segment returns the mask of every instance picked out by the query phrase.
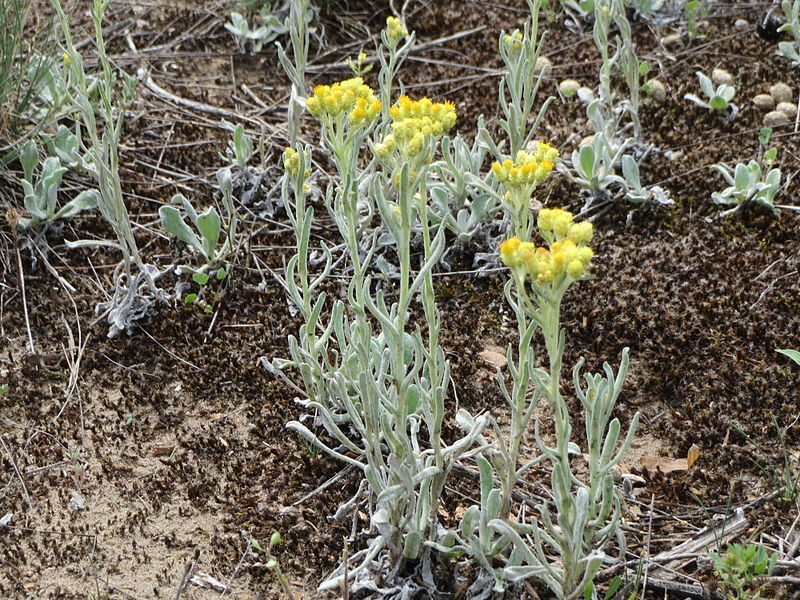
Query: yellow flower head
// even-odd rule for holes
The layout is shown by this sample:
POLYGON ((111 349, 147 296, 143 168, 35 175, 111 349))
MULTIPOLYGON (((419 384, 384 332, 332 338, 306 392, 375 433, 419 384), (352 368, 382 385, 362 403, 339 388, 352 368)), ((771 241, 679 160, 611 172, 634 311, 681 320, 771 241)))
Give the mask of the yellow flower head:
MULTIPOLYGON (((286 172, 295 178, 299 173, 301 166, 300 156, 298 152, 290 147, 286 147, 283 153, 283 165, 286 172)), ((304 177, 307 178, 311 176, 311 169, 306 169, 304 173, 304 177)), ((303 185, 307 188, 307 183, 303 185)))
POLYGON ((586 245, 591 239, 593 230, 591 222, 574 223, 572 213, 561 209, 544 209, 540 210, 537 223, 542 235, 548 243, 548 247, 537 247, 532 243, 513 238, 502 243, 500 247, 500 254, 502 262, 511 268, 524 267, 525 273, 534 285, 557 285, 584 277, 594 254, 591 248, 586 245))
POLYGON ((573 216, 571 212, 561 209, 550 209, 544 208, 540 210, 537 221, 537 225, 546 237, 554 235, 556 240, 560 240, 567 236, 573 224, 573 216))
POLYGON ((571 240, 577 245, 587 244, 591 241, 593 234, 593 224, 585 220, 584 222, 574 224, 570 226, 567 236, 571 240))
POLYGON ((507 266, 511 267, 520 265, 522 261, 517 252, 522 242, 519 238, 514 237, 504 241, 500 245, 500 258, 507 266))
POLYGON ((298 174, 300 167, 300 160, 298 152, 290 147, 286 147, 283 153, 283 165, 286 172, 294 176, 298 174))
POLYGON ((320 85, 315 87, 311 96, 307 99, 306 104, 310 113, 321 120, 335 120, 348 113, 348 120, 351 125, 356 127, 368 124, 376 118, 381 109, 381 104, 370 87, 365 84, 360 76, 330 85, 320 85))
POLYGON ((503 44, 513 52, 518 52, 522 49, 523 35, 519 30, 516 30, 510 34, 503 35, 502 40, 503 44))
MULTIPOLYGON (((423 149, 428 138, 438 139, 455 124, 456 118, 455 107, 451 102, 435 103, 425 97, 419 100, 412 100, 406 96, 401 96, 395 105, 388 110, 392 120, 392 137, 401 153, 405 157, 417 156, 423 149)), ((387 140, 383 142, 384 146, 387 140)))
POLYGON ((386 22, 386 34, 390 44, 395 45, 404 38, 408 36, 409 34, 408 30, 404 27, 400 19, 392 16, 388 16, 386 22))
POLYGON ((537 152, 533 153, 521 150, 517 154, 514 161, 507 159, 501 163, 493 163, 492 168, 493 173, 499 182, 504 183, 507 189, 524 190, 530 193, 540 183, 546 179, 554 167, 558 154, 558 150, 542 142, 537 142, 537 152))

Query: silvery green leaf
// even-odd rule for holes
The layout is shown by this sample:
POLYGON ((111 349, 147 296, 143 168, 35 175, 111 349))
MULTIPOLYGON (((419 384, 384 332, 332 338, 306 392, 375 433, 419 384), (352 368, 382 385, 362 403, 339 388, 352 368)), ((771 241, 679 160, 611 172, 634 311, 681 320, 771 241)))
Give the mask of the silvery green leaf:
POLYGON ((420 392, 418 386, 414 384, 409 386, 406 399, 406 410, 408 414, 416 414, 420 401, 420 392))
POLYGON ((710 98, 715 95, 711 79, 701 72, 696 72, 697 77, 698 77, 701 90, 706 96, 710 98))
POLYGON ((473 505, 468 507, 461 519, 460 528, 462 535, 466 538, 471 537, 478 526, 480 519, 480 510, 477 506, 473 505))
POLYGON ((189 200, 181 193, 176 193, 171 199, 170 204, 180 204, 183 208, 192 223, 196 223, 197 219, 197 214, 194 208, 189 200))
POLYGON ((718 91, 718 95, 720 95, 726 102, 730 102, 735 96, 736 92, 735 87, 728 85, 723 85, 719 87, 722 89, 718 91))
POLYGON ((493 477, 491 464, 481 455, 479 455, 475 457, 479 468, 481 497, 481 504, 484 505, 488 502, 488 498, 493 486, 493 477))
POLYGON ((407 534, 404 544, 403 553, 404 557, 411 559, 417 558, 422 541, 420 533, 416 531, 412 531, 407 534))
POLYGON ((742 163, 738 163, 734 172, 734 187, 739 191, 746 191, 749 187, 751 183, 751 171, 742 163))
POLYGON ((591 146, 584 146, 579 149, 580 169, 583 176, 588 179, 593 177, 595 174, 594 170, 595 158, 595 149, 591 146))
POLYGON ((20 161, 22 165, 24 174, 24 179, 32 184, 32 178, 33 172, 39 161, 38 149, 36 143, 32 140, 28 140, 21 149, 20 154, 20 161))
POLYGON ((21 185, 22 183, 24 194, 24 206, 27 213, 34 217, 34 219, 39 221, 46 220, 48 215, 47 214, 45 204, 39 196, 31 183, 26 180, 22 180, 21 185))
POLYGON ((66 204, 54 215, 54 219, 61 219, 68 218, 84 210, 97 208, 97 201, 99 194, 96 190, 85 190, 80 193, 72 200, 66 204))
POLYGON ((58 190, 64 173, 68 170, 63 167, 57 157, 48 157, 44 162, 42 170, 41 183, 41 191, 43 196, 40 200, 44 200, 46 202, 45 206, 48 216, 52 216, 56 212, 58 190))
POLYGON ((484 509, 486 513, 486 521, 500 517, 501 505, 502 501, 501 492, 499 489, 492 489, 488 496, 484 509))
POLYGON ((65 125, 60 125, 58 131, 51 139, 51 151, 66 165, 73 168, 80 164, 79 147, 79 139, 65 125))
POLYGON ((684 99, 692 102, 702 107, 707 108, 710 106, 707 103, 694 94, 690 93, 684 94, 684 99))
POLYGON ((633 157, 629 155, 622 156, 622 170, 624 178, 632 187, 637 188, 641 187, 639 170, 638 165, 633 157))
POLYGON ((223 194, 230 193, 232 192, 232 174, 230 168, 224 167, 216 171, 216 177, 218 184, 219 188, 223 194))
POLYGON ((162 227, 168 232, 174 235, 179 239, 194 249, 198 254, 203 255, 204 251, 203 246, 195 233, 187 226, 182 217, 180 212, 174 206, 164 205, 159 208, 159 214, 162 227))
POLYGON ((237 124, 234 129, 232 142, 229 142, 236 158, 237 162, 241 165, 247 163, 252 156, 253 152, 253 143, 250 137, 246 135, 243 125, 237 124))
POLYGON ((734 180, 729 169, 723 165, 719 164, 716 164, 711 166, 712 169, 722 174, 728 184, 732 186, 734 185, 734 180))
POLYGON ((226 23, 225 28, 235 36, 238 37, 246 37, 249 32, 249 25, 244 16, 237 12, 232 12, 230 16, 232 23, 226 23))
POLYGON ((378 496, 378 501, 385 504, 402 497, 406 496, 406 486, 402 484, 398 484, 385 488, 378 496))
POLYGON ((595 100, 595 96, 593 90, 587 87, 580 87, 577 91, 577 95, 580 101, 586 104, 590 104, 595 100))
POLYGON ((463 430, 468 431, 472 430, 475 424, 475 420, 472 416, 466 409, 460 408, 456 414, 456 422, 463 430))
POLYGON ((800 62, 800 55, 794 43, 790 42, 779 42, 778 46, 779 48, 779 52, 786 58, 791 60, 795 62, 800 62))
POLYGON ((780 187, 781 173, 779 169, 775 168, 775 169, 770 170, 765 179, 765 181, 769 186, 774 187, 780 187))
POLYGON ((732 195, 733 189, 728 187, 725 191, 721 192, 713 192, 711 196, 714 203, 727 205, 732 204, 738 204, 738 202, 734 199, 732 195))
POLYGON ((600 464, 607 464, 611 459, 619 437, 620 429, 620 423, 618 419, 614 418, 608 426, 608 430, 601 453, 600 460, 600 464))
POLYGON ((198 215, 196 225, 202 236, 203 254, 207 260, 212 260, 214 256, 216 247, 219 239, 221 228, 221 220, 215 208, 212 206, 202 213, 198 215))

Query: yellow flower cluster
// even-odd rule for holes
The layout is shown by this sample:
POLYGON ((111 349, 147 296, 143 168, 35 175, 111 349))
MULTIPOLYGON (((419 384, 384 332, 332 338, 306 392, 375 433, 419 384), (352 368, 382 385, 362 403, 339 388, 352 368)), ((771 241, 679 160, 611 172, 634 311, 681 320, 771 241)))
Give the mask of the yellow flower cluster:
POLYGON ((395 44, 404 38, 408 36, 408 31, 397 17, 388 16, 386 22, 386 30, 387 36, 391 44, 395 44))
POLYGON ((544 181, 552 170, 558 157, 558 150, 543 142, 537 142, 537 151, 532 154, 522 150, 518 152, 515 161, 507 159, 501 163, 492 164, 492 170, 496 178, 508 188, 520 188, 528 186, 534 186, 544 181))
POLYGON ((514 270, 521 270, 535 283, 541 285, 562 281, 567 276, 573 280, 581 278, 585 274, 593 255, 592 249, 587 244, 591 241, 593 226, 588 222, 574 223, 572 213, 559 209, 541 209, 537 223, 543 236, 548 242, 549 248, 536 247, 534 243, 521 240, 515 237, 502 242, 500 246, 500 255, 502 262, 514 270))
POLYGON ((300 167, 300 159, 297 151, 290 147, 286 147, 283 153, 283 164, 285 171, 291 175, 295 176, 299 173, 300 167))
MULTIPOLYGON (((299 152, 290 147, 286 147, 283 153, 283 165, 286 172, 295 178, 299 173, 301 164, 299 152)), ((304 176, 306 178, 310 177, 311 173, 311 169, 307 168, 305 171, 304 176)))
POLYGON ((421 152, 425 145, 426 138, 430 136, 437 138, 444 134, 455 124, 456 118, 455 107, 451 102, 435 103, 426 97, 415 101, 403 95, 395 105, 390 108, 389 112, 392 119, 392 133, 386 136, 383 141, 375 146, 376 154, 382 159, 398 148, 404 157, 415 157, 421 152))
POLYGON ((503 43, 507 46, 513 51, 518 52, 522 47, 523 35, 519 30, 515 30, 512 34, 505 34, 503 37, 503 43))
POLYGON ((349 113, 349 121, 351 125, 360 126, 368 123, 375 119, 381 110, 381 104, 370 87, 365 84, 360 76, 330 85, 320 85, 315 88, 311 97, 307 99, 306 104, 309 111, 313 115, 323 121, 327 119, 335 120, 344 114, 349 113))

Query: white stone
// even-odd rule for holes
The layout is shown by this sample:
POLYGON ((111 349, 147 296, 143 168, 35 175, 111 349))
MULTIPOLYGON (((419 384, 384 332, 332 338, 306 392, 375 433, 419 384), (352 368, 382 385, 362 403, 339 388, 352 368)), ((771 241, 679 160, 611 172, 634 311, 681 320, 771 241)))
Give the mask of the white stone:
POLYGON ((654 78, 647 82, 647 86, 649 86, 649 90, 647 92, 648 96, 650 97, 658 103, 663 103, 666 98, 666 89, 664 84, 659 80, 654 78))
POLYGON ((539 74, 547 75, 548 73, 552 71, 552 61, 548 58, 543 56, 539 56, 534 67, 534 73, 538 75, 539 74))
POLYGON ((792 90, 788 84, 781 82, 779 82, 770 87, 770 94, 777 103, 783 102, 787 102, 791 101, 792 97, 792 90))
POLYGON ((725 85, 732 86, 734 85, 734 78, 732 74, 728 71, 724 69, 716 68, 712 70, 711 79, 715 86, 725 85))
POLYGON ((682 43, 682 39, 680 34, 674 33, 661 38, 661 43, 666 49, 678 47, 682 43))
POLYGON ((787 115, 788 118, 791 119, 795 118, 797 111, 796 105, 790 102, 781 102, 776 106, 776 110, 782 112, 787 115))
POLYGON ((775 127, 789 123, 789 117, 785 113, 781 111, 775 110, 776 111, 771 111, 766 114, 763 119, 763 125, 767 127, 775 127))
POLYGON ((753 99, 753 104, 759 109, 763 111, 768 111, 773 110, 775 106, 775 102, 772 96, 768 94, 757 94, 753 99))

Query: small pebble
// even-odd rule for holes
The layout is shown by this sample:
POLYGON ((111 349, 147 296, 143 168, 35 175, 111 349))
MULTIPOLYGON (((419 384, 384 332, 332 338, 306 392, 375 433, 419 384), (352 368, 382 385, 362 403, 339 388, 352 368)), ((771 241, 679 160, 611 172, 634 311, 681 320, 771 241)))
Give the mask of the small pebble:
POLYGON ((680 45, 682 41, 681 34, 673 33, 661 38, 660 42, 666 49, 673 48, 680 45))
POLYGON ((734 27, 738 29, 746 29, 749 27, 749 23, 747 20, 743 19, 737 19, 734 23, 734 27))
POLYGON ((759 109, 763 111, 769 111, 775 109, 775 102, 772 96, 768 94, 757 94, 753 99, 753 104, 759 109))
POLYGON ((715 86, 725 85, 732 86, 734 85, 734 80, 733 76, 729 71, 719 68, 715 68, 712 72, 711 79, 715 86))
POLYGON ((560 82, 558 88, 560 94, 566 98, 570 98, 574 96, 578 91, 581 86, 580 86, 579 82, 573 79, 567 79, 560 82))
POLYGON ((579 148, 585 146, 590 146, 593 144, 594 140, 594 135, 590 135, 585 137, 579 142, 578 146, 579 148))
POLYGON ((534 69, 534 73, 538 75, 540 73, 545 75, 552 71, 552 62, 548 57, 540 56, 537 60, 534 69))
POLYGON ((763 121, 763 125, 767 127, 775 127, 789 123, 789 117, 782 111, 775 110, 769 112, 764 116, 763 121))
POLYGON ((782 112, 787 115, 788 118, 791 119, 795 118, 797 110, 796 104, 789 102, 781 102, 776 106, 776 110, 782 112))
POLYGON ((650 97, 658 103, 663 103, 666 98, 666 89, 663 83, 659 80, 654 78, 650 80, 646 84, 649 88, 647 92, 648 96, 650 97))
POLYGON ((776 103, 785 102, 791 101, 792 97, 792 91, 790 87, 785 83, 779 82, 770 87, 769 93, 772 96, 776 103))

